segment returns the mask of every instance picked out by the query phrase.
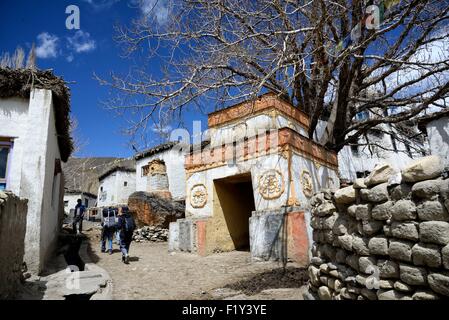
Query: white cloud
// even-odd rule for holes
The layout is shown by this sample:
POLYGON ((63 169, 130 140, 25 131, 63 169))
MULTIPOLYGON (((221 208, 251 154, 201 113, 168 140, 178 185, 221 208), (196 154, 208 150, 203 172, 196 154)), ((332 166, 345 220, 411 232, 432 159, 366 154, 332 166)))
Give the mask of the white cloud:
POLYGON ((36 55, 39 58, 45 59, 48 58, 53 58, 57 57, 58 53, 57 49, 58 43, 59 38, 55 35, 52 35, 46 32, 43 32, 37 36, 37 40, 36 55))
POLYGON ((74 59, 74 58, 73 54, 69 54, 66 58, 66 59, 69 63, 73 61, 74 59))
POLYGON ((169 13, 169 9, 167 5, 167 0, 132 0, 132 3, 139 6, 142 15, 146 18, 154 17, 158 24, 162 25, 166 23, 169 13))
POLYGON ((95 10, 109 9, 107 8, 109 8, 120 0, 82 0, 92 6, 95 10))
POLYGON ((163 126, 160 124, 154 124, 153 128, 152 126, 152 131, 155 133, 161 134, 165 134, 169 133, 172 129, 173 128, 169 125, 163 126))
POLYGON ((91 39, 90 34, 81 30, 78 30, 72 37, 68 37, 67 39, 68 43, 68 47, 78 53, 82 53, 91 51, 95 49, 96 48, 96 44, 95 40, 91 39))

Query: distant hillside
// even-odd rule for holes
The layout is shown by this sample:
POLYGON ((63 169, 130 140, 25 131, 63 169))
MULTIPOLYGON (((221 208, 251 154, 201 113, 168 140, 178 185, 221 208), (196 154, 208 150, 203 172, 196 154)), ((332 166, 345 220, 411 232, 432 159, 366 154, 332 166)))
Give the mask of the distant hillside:
POLYGON ((79 191, 88 192, 96 195, 99 187, 98 177, 126 159, 110 157, 93 157, 91 158, 69 158, 67 162, 63 164, 63 168, 65 180, 65 189, 71 191, 79 191))

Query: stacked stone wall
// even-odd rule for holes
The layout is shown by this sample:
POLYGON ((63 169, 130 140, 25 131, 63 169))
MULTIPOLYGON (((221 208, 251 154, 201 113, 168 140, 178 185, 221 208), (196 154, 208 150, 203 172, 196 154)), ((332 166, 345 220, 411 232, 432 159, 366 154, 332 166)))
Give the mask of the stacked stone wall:
POLYGON ((432 156, 416 160, 397 174, 388 164, 378 165, 367 178, 358 180, 351 186, 334 191, 323 191, 315 195, 311 200, 312 212, 311 224, 313 229, 312 259, 309 268, 309 297, 318 299, 353 300, 425 300, 449 298, 449 179, 443 178, 443 167, 439 157, 432 156))
POLYGON ((13 299, 20 286, 22 278, 22 268, 24 253, 24 243, 26 228, 27 206, 27 200, 22 199, 9 192, 0 191, 0 251, 1 255, 0 260, 0 300, 7 299, 13 299))

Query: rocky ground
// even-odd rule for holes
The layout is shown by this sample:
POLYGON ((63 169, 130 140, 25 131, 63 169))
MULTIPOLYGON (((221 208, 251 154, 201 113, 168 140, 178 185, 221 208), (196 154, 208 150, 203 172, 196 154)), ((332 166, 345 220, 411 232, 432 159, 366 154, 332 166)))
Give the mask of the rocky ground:
POLYGON ((251 299, 303 299, 303 293, 306 289, 305 283, 307 276, 304 270, 293 264, 288 264, 285 274, 282 266, 275 262, 251 263, 249 252, 238 251, 202 257, 192 254, 178 252, 174 253, 167 252, 167 242, 150 242, 132 243, 130 253, 131 260, 129 266, 121 263, 121 256, 116 244, 113 254, 101 253, 99 244, 100 238, 99 229, 93 228, 87 234, 90 244, 88 252, 93 262, 108 272, 112 280, 114 299, 251 299))
POLYGON ((286 270, 277 262, 251 262, 249 252, 243 251, 216 254, 205 257, 179 252, 169 254, 166 242, 148 241, 150 239, 131 243, 130 264, 126 265, 121 262, 121 254, 116 243, 112 255, 100 252, 100 229, 97 223, 87 222, 84 226, 84 234, 81 238, 72 236, 66 232, 60 235, 59 253, 49 264, 41 276, 28 278, 23 286, 19 299, 35 300, 90 299, 121 299, 125 300, 164 299, 185 299, 200 300, 223 299, 231 300, 240 299, 271 300, 275 299, 292 300, 302 300, 307 288, 305 284, 308 278, 307 271, 292 263, 288 264, 286 270), (81 284, 80 289, 75 290, 67 288, 68 278, 72 274, 67 271, 67 260, 74 264, 81 264, 80 278, 81 284), (68 243, 83 238, 76 250, 79 254, 72 255, 73 245, 68 249, 68 243))
POLYGON ((133 241, 138 242, 150 241, 157 242, 166 242, 168 239, 168 235, 169 231, 168 229, 152 226, 145 226, 134 231, 133 241))

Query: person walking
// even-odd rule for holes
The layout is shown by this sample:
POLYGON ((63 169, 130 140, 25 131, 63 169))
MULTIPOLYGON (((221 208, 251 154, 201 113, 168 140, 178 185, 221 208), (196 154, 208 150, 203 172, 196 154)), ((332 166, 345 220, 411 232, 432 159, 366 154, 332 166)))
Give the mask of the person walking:
POLYGON ((108 241, 109 253, 111 255, 113 251, 113 238, 116 228, 116 216, 115 212, 113 208, 104 208, 102 211, 102 221, 101 226, 102 224, 101 245, 101 252, 106 252, 106 241, 108 241))
MULTIPOLYGON (((120 231, 117 227, 115 233, 115 241, 118 246, 120 245, 120 231)), ((117 226, 118 222, 119 212, 117 208, 115 208, 116 218, 115 217, 116 224, 117 226)))
POLYGON ((73 233, 74 233, 78 235, 82 232, 82 225, 86 208, 85 207, 82 203, 82 199, 77 199, 77 204, 74 209, 73 225, 73 233))
POLYGON ((120 249, 122 253, 122 260, 125 264, 129 264, 129 253, 130 245, 132 241, 133 233, 135 229, 135 222, 127 207, 122 207, 119 216, 117 227, 120 231, 120 249))

